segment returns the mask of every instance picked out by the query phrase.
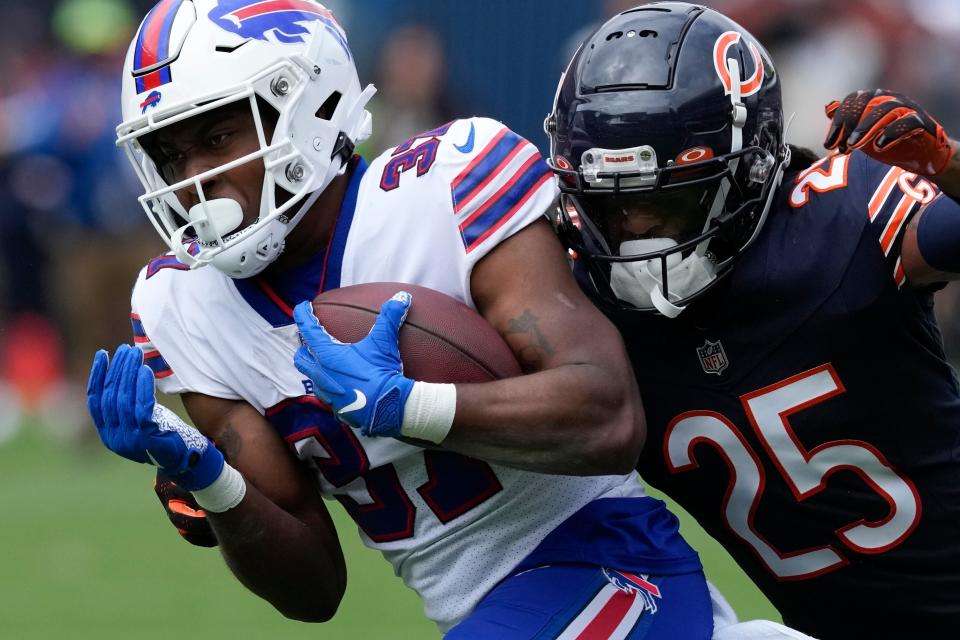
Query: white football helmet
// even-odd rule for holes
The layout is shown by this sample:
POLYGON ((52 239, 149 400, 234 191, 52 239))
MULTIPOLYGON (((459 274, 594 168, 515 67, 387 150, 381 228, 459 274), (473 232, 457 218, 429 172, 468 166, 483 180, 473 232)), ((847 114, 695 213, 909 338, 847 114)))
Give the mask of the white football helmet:
POLYGON ((376 91, 371 84, 362 90, 344 32, 328 9, 312 0, 161 0, 144 19, 128 51, 123 74, 122 101, 123 122, 117 128, 117 145, 124 149, 146 189, 139 199, 152 223, 180 261, 195 268, 210 263, 234 278, 247 278, 260 272, 282 252, 285 237, 334 178, 343 172, 356 144, 370 136, 371 118, 364 106, 376 91), (242 100, 250 104, 259 142, 258 151, 169 185, 141 143, 142 137, 169 125, 242 100), (201 185, 205 180, 247 162, 262 162, 266 168, 258 219, 238 230, 244 216, 238 203, 229 199, 206 199, 201 185), (257 101, 276 109, 277 121, 271 140, 267 140, 257 101), (193 186, 200 202, 187 211, 176 198, 175 191, 193 186), (278 205, 277 187, 293 195, 278 205))

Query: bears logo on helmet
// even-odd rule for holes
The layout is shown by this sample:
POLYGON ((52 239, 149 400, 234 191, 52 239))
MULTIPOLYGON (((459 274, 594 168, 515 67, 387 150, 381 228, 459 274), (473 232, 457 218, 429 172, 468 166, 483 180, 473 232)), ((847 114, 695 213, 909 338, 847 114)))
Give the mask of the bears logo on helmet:
MULTIPOLYGON (((734 31, 727 31, 720 36, 714 44, 713 55, 714 67, 725 89, 727 95, 733 93, 733 81, 726 62, 727 54, 730 48, 741 40, 741 33, 734 31)), ((744 81, 740 81, 740 93, 741 97, 749 96, 757 92, 763 84, 764 76, 764 69, 760 54, 755 44, 751 42, 748 45, 753 58, 754 72, 752 76, 744 81)))

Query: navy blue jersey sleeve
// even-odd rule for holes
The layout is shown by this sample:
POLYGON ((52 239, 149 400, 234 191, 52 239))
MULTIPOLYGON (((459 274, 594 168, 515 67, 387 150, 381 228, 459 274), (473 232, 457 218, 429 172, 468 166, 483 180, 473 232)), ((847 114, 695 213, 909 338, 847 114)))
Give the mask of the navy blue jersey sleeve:
POLYGON ((855 172, 860 185, 849 194, 855 198, 853 205, 864 212, 870 222, 865 231, 875 239, 890 273, 898 288, 907 283, 900 257, 901 244, 908 222, 927 206, 938 206, 945 200, 949 206, 957 206, 952 200, 944 197, 938 187, 927 179, 898 167, 881 163, 860 152, 851 155, 851 170, 855 172))
POLYGON ((956 248, 960 242, 958 235, 958 221, 960 221, 960 201, 941 193, 919 211, 917 215, 924 214, 917 228, 917 240, 920 251, 925 261, 932 268, 943 273, 960 272, 960 260, 956 248))
POLYGON ((832 239, 839 242, 836 232, 842 229, 868 235, 872 238, 888 272, 899 289, 906 281, 900 258, 902 239, 910 219, 926 206, 957 206, 952 200, 943 198, 939 188, 927 179, 898 167, 881 163, 856 150, 851 154, 836 154, 825 157, 798 175, 792 188, 789 200, 792 209, 811 209, 820 212, 831 211, 832 239), (842 221, 832 214, 840 214, 842 221))

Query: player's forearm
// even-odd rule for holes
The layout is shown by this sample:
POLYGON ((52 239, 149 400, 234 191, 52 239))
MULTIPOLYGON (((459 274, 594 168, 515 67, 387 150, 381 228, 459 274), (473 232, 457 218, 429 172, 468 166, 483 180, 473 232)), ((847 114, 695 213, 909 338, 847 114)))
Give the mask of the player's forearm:
POLYGON ((950 143, 953 150, 946 168, 938 175, 931 178, 940 188, 944 193, 956 200, 960 201, 960 142, 951 139, 950 143))
POLYGON ((324 622, 334 615, 344 592, 346 571, 342 554, 336 541, 320 540, 308 525, 268 500, 249 483, 243 501, 234 508, 222 513, 208 513, 208 518, 217 537, 222 555, 233 573, 249 589, 269 602, 287 618, 308 622, 324 622))
POLYGON ((184 405, 195 423, 216 440, 226 459, 239 473, 230 474, 229 466, 209 489, 194 493, 199 505, 204 507, 227 564, 242 583, 272 604, 287 617, 305 621, 328 620, 336 610, 345 588, 345 566, 334 526, 312 481, 297 462, 269 423, 250 404, 197 394, 184 394, 184 405), (242 491, 236 491, 232 483, 220 484, 232 478, 240 480, 242 491), (231 498, 224 506, 220 492, 231 498))
POLYGON ((627 472, 634 467, 645 438, 645 426, 641 404, 628 371, 618 378, 595 364, 578 364, 557 367, 529 375, 490 383, 457 385, 457 404, 453 427, 443 442, 443 448, 504 465, 540 472, 576 475, 595 475, 627 472))

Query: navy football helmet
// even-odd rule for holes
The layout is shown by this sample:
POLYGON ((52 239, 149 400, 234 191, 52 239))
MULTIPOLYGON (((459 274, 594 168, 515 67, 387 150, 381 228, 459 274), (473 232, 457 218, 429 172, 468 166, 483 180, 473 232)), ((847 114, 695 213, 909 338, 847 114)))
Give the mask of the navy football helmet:
POLYGON ((559 179, 561 195, 556 222, 561 238, 585 265, 601 299, 623 308, 656 311, 672 318, 729 272, 739 256, 757 237, 790 156, 783 139, 783 119, 779 79, 768 54, 747 31, 720 13, 704 7, 678 2, 654 2, 622 13, 607 21, 582 44, 561 78, 553 110, 543 125, 550 139, 550 164, 559 179))

